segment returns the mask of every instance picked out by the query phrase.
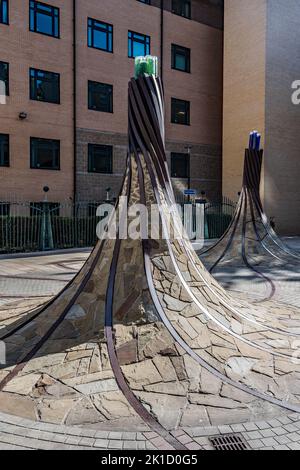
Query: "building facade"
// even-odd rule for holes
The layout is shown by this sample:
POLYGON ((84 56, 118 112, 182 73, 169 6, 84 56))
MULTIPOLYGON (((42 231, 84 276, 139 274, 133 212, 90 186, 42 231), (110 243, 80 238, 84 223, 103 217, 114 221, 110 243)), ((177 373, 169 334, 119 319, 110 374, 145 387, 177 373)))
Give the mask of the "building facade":
POLYGON ((127 152, 127 83, 134 72, 134 56, 151 54, 159 57, 166 94, 166 147, 175 189, 179 198, 187 188, 196 189, 199 194, 204 191, 211 200, 221 195, 222 164, 223 23, 223 2, 218 0, 56 0, 35 1, 31 0, 0 0, 0 40, 2 45, 0 55, 0 80, 5 87, 5 104, 0 106, 0 201, 19 200, 37 202, 44 198, 43 187, 49 187, 48 200, 57 203, 73 200, 88 201, 103 201, 109 188, 110 198, 116 197, 121 183, 127 152))
POLYGON ((247 141, 247 134, 252 129, 257 129, 262 133, 264 149, 264 167, 261 190, 263 203, 268 217, 273 218, 279 233, 289 235, 300 235, 300 220, 299 216, 300 198, 299 182, 300 178, 299 149, 300 106, 292 102, 293 86, 294 82, 299 80, 300 58, 298 51, 300 24, 300 0, 290 0, 288 3, 284 0, 225 0, 224 77, 223 190, 226 195, 233 198, 240 189, 243 167, 243 154, 247 141))

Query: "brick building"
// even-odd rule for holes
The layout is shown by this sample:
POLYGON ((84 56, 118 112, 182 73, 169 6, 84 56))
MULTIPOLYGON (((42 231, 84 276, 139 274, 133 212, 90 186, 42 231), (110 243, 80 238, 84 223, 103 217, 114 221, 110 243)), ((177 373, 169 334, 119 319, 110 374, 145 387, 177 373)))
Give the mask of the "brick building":
POLYGON ((223 26, 223 2, 219 0, 48 0, 42 2, 31 0, 0 0, 0 77, 6 88, 6 104, 0 106, 0 201, 18 200, 36 202, 43 198, 43 186, 50 187, 48 199, 59 204, 73 199, 102 201, 106 196, 106 189, 111 188, 110 197, 117 195, 124 169, 127 149, 127 84, 134 71, 134 56, 150 53, 159 57, 166 93, 166 134, 167 152, 175 188, 178 194, 182 194, 182 189, 189 187, 206 192, 210 199, 221 195, 222 163, 223 26))

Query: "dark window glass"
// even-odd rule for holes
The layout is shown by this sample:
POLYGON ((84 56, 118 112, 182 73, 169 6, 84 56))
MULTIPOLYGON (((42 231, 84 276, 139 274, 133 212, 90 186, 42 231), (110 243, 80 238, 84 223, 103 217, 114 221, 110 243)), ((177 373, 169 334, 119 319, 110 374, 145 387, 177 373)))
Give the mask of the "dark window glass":
POLYGON ((113 26, 109 24, 105 23, 89 18, 88 19, 88 46, 94 48, 113 53, 113 26))
MULTIPOLYGON (((36 216, 40 216, 45 208, 45 207, 43 203, 31 203, 30 206, 30 215, 31 217, 36 216)), ((50 216, 54 217, 59 217, 60 213, 60 204, 58 203, 54 203, 50 202, 49 204, 48 202, 48 207, 50 214, 50 216)))
POLYGON ((9 22, 9 13, 8 0, 0 0, 0 23, 4 24, 8 24, 9 22))
POLYGON ((185 179, 189 177, 189 156, 188 154, 180 153, 172 153, 171 156, 171 176, 174 178, 185 178, 185 179))
POLYGON ((60 75, 56 73, 49 72, 30 68, 30 99, 40 101, 59 104, 60 100, 60 75))
POLYGON ((94 202, 96 203, 89 203, 87 209, 88 217, 96 217, 96 213, 98 208, 100 204, 100 202, 98 203, 94 202))
POLYGON ((172 123, 186 125, 190 125, 190 102, 173 98, 172 97, 171 110, 171 117, 172 123))
POLYGON ((191 0, 172 0, 172 13, 182 16, 189 19, 191 18, 191 0))
POLYGON ((143 56, 150 55, 150 41, 151 41, 149 36, 129 31, 128 34, 128 57, 130 58, 134 58, 139 56, 143 56))
POLYGON ((139 2, 144 3, 150 5, 151 4, 151 0, 138 0, 139 2))
POLYGON ((93 173, 112 174, 113 170, 113 147, 105 145, 99 145, 89 144, 88 149, 88 171, 93 173))
POLYGON ((9 135, 5 134, 0 134, 0 166, 3 167, 8 167, 9 165, 9 135))
MULTIPOLYGON (((7 97, 9 94, 9 64, 5 62, 1 62, 0 60, 0 81, 5 83, 4 84, 5 88, 5 93, 7 97)), ((2 95, 2 86, 0 86, 0 92, 2 95)))
POLYGON ((39 138, 31 138, 31 169, 37 169, 60 170, 60 141, 56 140, 52 140, 39 138))
POLYGON ((6 217, 10 215, 10 204, 8 203, 0 202, 0 217, 6 217))
POLYGON ((180 46, 173 44, 172 45, 172 68, 181 71, 185 72, 190 73, 190 50, 191 49, 180 46))
POLYGON ((44 34, 58 38, 59 36, 59 8, 40 2, 30 0, 30 31, 39 33, 44 34))
POLYGON ((100 83, 92 81, 88 81, 88 105, 90 110, 94 110, 104 112, 113 113, 113 87, 112 85, 100 83))

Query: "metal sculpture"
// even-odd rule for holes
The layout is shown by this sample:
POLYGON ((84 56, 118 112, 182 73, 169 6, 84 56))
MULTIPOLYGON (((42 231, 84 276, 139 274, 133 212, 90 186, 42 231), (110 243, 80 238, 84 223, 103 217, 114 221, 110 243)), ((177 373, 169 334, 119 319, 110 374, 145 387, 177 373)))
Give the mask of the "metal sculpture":
POLYGON ((231 224, 220 240, 212 246, 199 252, 200 256, 211 273, 215 272, 218 266, 240 266, 244 265, 269 284, 271 288, 270 298, 275 294, 276 286, 270 277, 263 272, 263 265, 273 263, 277 266, 281 263, 293 265, 300 263, 300 255, 285 245, 274 231, 264 211, 260 195, 260 187, 263 159, 263 151, 260 147, 260 135, 255 131, 250 134, 249 147, 245 152, 243 183, 238 203, 231 224))
MULTIPOLYGON (((67 287, 46 306, 24 319, 1 330, 0 337, 7 349, 7 365, 0 373, 0 403, 9 403, 20 384, 26 384, 26 402, 41 420, 63 421, 68 424, 91 421, 98 423, 122 418, 122 426, 143 425, 159 434, 167 445, 180 450, 186 447, 170 432, 179 426, 219 424, 229 420, 236 422, 243 420, 300 411, 300 394, 290 381, 286 382, 284 391, 278 388, 278 383, 288 370, 289 379, 298 380, 297 367, 293 365, 293 342, 298 336, 296 313, 287 313, 293 320, 292 328, 286 323, 280 323, 274 314, 236 301, 224 291, 205 269, 182 230, 182 222, 177 212, 165 152, 163 87, 160 79, 143 64, 140 74, 129 82, 129 140, 127 165, 122 188, 114 214, 121 218, 125 211, 129 224, 134 220, 132 209, 136 203, 149 211, 156 206, 162 236, 155 237, 145 234, 136 239, 121 236, 122 227, 118 224, 115 237, 106 236, 115 223, 110 220, 102 237, 84 267, 67 287), (276 346, 270 342, 270 337, 277 339, 276 346), (63 419, 59 413, 63 407, 63 419)), ((18 413, 25 398, 13 398, 19 400, 18 413)), ((152 229, 157 229, 156 222, 152 222, 152 229)))

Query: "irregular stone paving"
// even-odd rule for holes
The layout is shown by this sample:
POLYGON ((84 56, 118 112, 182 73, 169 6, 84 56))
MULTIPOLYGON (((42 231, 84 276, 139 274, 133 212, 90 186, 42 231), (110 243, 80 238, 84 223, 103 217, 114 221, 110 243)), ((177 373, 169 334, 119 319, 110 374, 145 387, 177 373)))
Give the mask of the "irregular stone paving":
MULTIPOLYGON (((158 435, 150 431, 140 432, 116 431, 97 431, 93 429, 72 426, 72 427, 42 423, 37 423, 29 420, 0 413, 0 450, 139 450, 171 450, 169 446, 164 445, 158 435)), ((187 429, 180 429, 172 433, 178 440, 184 444, 189 451, 204 450, 214 450, 208 438, 218 435, 235 434, 243 436, 250 449, 257 450, 300 450, 300 416, 284 416, 277 419, 227 426, 187 429)))
MULTIPOLYGON (((276 419, 285 420, 287 411, 256 399, 231 387, 200 366, 182 350, 153 312, 151 323, 131 325, 116 324, 116 349, 122 370, 133 392, 151 410, 152 414, 188 448, 209 447, 209 442, 200 445, 197 439, 205 438, 201 433, 210 431, 210 436, 220 429, 209 427, 232 422, 245 425, 257 417, 268 420, 276 419)), ((117 429, 125 429, 146 431, 145 426, 130 407, 119 390, 110 367, 105 344, 91 342, 91 336, 83 345, 84 332, 91 332, 91 324, 88 318, 79 343, 73 339, 65 344, 65 353, 55 353, 55 341, 62 341, 60 330, 54 335, 52 344, 48 344, 41 357, 30 362, 21 375, 9 383, 1 397, 0 404, 5 412, 18 413, 17 401, 22 409, 23 417, 41 421, 32 424, 43 426, 45 422, 66 423, 76 427, 84 421, 88 427, 97 425, 98 429, 111 428, 105 432, 120 433, 117 429)), ((216 344, 210 343, 220 354, 233 347, 228 338, 213 328, 213 334, 218 340, 216 344)), ((172 322, 172 299, 174 294, 169 271, 165 271, 167 280, 161 291, 168 289, 168 302, 165 308, 172 322)), ((72 325, 81 320, 82 312, 78 305, 68 314, 68 322, 63 325, 64 333, 67 324, 72 337, 72 325)), ((203 337, 203 329, 195 336, 195 322, 190 330, 184 322, 184 328, 191 336, 185 338, 192 345, 196 338, 203 345, 212 339, 203 337)), ((160 436, 148 430, 147 440, 159 448, 169 448, 160 436)), ((122 297, 132 294, 137 273, 133 272, 122 297)), ((190 305, 182 292, 175 311, 182 311, 190 305), (181 310, 179 301, 184 305, 181 310)), ((251 371, 248 363, 243 365, 246 376, 257 368, 251 355, 251 371)), ((116 297, 115 313, 116 319, 122 316, 122 304, 116 297)), ((238 358, 243 356, 235 354, 236 361, 233 365, 235 372, 241 367, 238 358)), ((137 320, 133 301, 132 310, 127 313, 133 321, 137 320)), ((273 309, 279 308, 278 314, 285 318, 286 310, 273 305, 273 309)), ((129 247, 120 256, 128 257, 133 248, 129 247)), ((12 310, 21 310, 21 303, 11 305, 12 310)), ((293 312, 286 319, 289 328, 293 312)), ((103 258, 102 272, 107 268, 103 258)), ((297 440, 289 444, 296 448, 297 440)), ((262 362, 266 372, 269 365, 262 362)), ((125 288, 120 284, 117 293, 125 288)), ((275 447, 266 445, 264 440, 261 447, 275 447)), ((94 324, 99 335, 99 324, 94 324)), ((222 361, 226 360, 226 356, 219 355, 222 361)), ((144 305, 149 301, 145 296, 144 305)), ((194 316, 187 315, 188 321, 194 316)), ((258 374, 265 376, 261 369, 258 374)), ((128 441, 127 446, 135 445, 128 441)), ((288 418, 293 422, 296 417, 288 418)), ((281 384, 279 389, 285 391, 281 384)), ((140 254, 134 253, 135 258, 140 254)), ((8 372, 2 371, 0 375, 8 372)))

